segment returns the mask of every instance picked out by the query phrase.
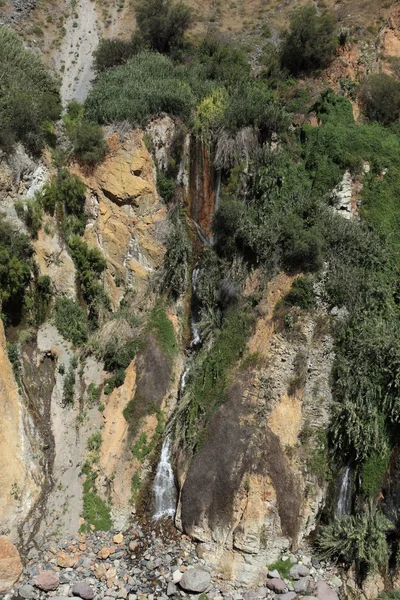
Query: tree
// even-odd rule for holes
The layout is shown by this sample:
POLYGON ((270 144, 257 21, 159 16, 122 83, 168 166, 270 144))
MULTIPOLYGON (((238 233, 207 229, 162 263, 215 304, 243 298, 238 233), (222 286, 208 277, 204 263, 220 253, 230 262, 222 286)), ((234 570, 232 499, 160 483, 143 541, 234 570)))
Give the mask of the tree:
POLYGON ((281 61, 282 67, 287 69, 291 74, 296 75, 302 72, 312 71, 318 69, 328 66, 338 45, 338 41, 334 34, 335 26, 333 17, 329 12, 325 12, 319 17, 314 6, 310 6, 297 9, 292 14, 290 18, 290 30, 286 32, 281 53, 281 61))
POLYGON ((366 116, 371 120, 378 121, 386 125, 398 120, 400 113, 400 82, 385 73, 370 75, 363 84, 361 88, 361 98, 366 116))
POLYGON ((191 23, 191 9, 181 2, 173 3, 172 0, 144 0, 136 7, 136 15, 138 27, 145 41, 150 45, 152 49, 162 53, 168 53, 174 48, 181 46, 183 42, 184 35, 191 23))

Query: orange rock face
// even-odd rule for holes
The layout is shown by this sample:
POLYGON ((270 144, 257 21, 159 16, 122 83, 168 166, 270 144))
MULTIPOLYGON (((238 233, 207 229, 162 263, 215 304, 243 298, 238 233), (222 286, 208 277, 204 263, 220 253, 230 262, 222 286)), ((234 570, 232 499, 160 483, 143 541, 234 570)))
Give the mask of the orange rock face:
POLYGON ((0 536, 0 593, 2 594, 9 591, 22 573, 22 564, 18 550, 10 540, 4 536, 0 536))

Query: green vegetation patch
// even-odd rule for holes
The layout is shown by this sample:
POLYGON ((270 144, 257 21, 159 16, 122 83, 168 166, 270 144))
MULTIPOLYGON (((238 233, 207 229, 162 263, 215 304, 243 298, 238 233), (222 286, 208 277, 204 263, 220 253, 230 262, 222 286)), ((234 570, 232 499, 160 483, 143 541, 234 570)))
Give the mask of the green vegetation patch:
POLYGON ((109 531, 112 527, 110 508, 104 500, 99 497, 95 490, 95 485, 97 474, 92 471, 90 464, 86 462, 83 467, 81 474, 85 476, 85 480, 83 484, 83 511, 82 515, 85 521, 85 522, 80 528, 80 532, 90 532, 93 526, 96 531, 109 531))
POLYGON ((63 337, 72 342, 74 346, 80 346, 86 343, 88 336, 88 326, 85 311, 75 302, 66 297, 61 296, 56 299, 54 311, 55 317, 55 324, 58 330, 63 337))
POLYGON ((268 570, 271 571, 277 570, 282 578, 286 579, 290 579, 289 574, 289 572, 293 565, 292 564, 289 560, 284 561, 281 559, 279 559, 270 565, 268 565, 268 570))
POLYGON ((152 310, 150 314, 147 329, 149 331, 153 331, 161 348, 167 357, 171 360, 176 356, 178 349, 174 328, 165 311, 165 310, 159 302, 152 310))
POLYGON ((57 120, 60 115, 61 109, 59 93, 59 82, 42 62, 38 55, 25 49, 22 41, 9 27, 1 26, 0 31, 0 78, 2 91, 0 101, 0 146, 8 150, 16 141, 20 141, 33 152, 39 152, 46 141, 46 135, 49 128, 46 123, 57 120))
POLYGON ((194 370, 189 390, 190 402, 186 410, 184 425, 186 429, 186 434, 189 439, 194 439, 198 432, 199 422, 204 416, 207 423, 216 408, 223 402, 228 381, 229 371, 241 356, 245 348, 250 331, 252 319, 244 306, 236 306, 226 312, 224 322, 221 329, 217 334, 214 344, 204 354, 200 359, 194 370))
POLYGON ((172 115, 187 118, 190 114, 195 102, 192 91, 179 70, 167 57, 155 53, 143 52, 123 65, 103 72, 99 76, 86 101, 86 111, 89 118, 102 123, 127 120, 134 124, 140 124, 150 117, 161 112, 166 112, 172 115))

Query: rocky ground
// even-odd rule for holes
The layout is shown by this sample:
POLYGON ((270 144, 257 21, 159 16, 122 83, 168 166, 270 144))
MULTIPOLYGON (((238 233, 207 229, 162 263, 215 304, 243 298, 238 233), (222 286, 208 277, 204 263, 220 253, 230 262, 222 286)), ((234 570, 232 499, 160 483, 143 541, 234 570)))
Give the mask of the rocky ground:
MULTIPOLYGON (((150 600, 185 597, 202 600, 254 600, 261 599, 288 600, 314 597, 320 600, 337 600, 341 582, 336 569, 309 556, 301 551, 281 557, 280 564, 289 575, 285 579, 277 569, 272 569, 262 587, 250 590, 235 586, 235 582, 225 582, 218 573, 213 573, 196 553, 196 545, 185 536, 181 535, 167 522, 153 527, 136 525, 123 534, 115 532, 94 532, 61 538, 57 543, 43 545, 43 537, 36 536, 37 551, 31 551, 20 578, 7 594, 0 596, 3 600, 15 598, 27 600, 59 600, 73 596, 88 600, 96 599, 115 600, 150 600)), ((0 583, 2 578, 2 562, 0 556, 0 583)))

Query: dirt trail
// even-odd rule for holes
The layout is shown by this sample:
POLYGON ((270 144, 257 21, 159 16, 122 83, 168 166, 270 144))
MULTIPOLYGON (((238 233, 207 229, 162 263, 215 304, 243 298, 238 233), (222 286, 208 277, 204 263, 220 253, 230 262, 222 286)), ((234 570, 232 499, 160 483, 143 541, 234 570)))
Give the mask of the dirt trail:
POLYGON ((65 25, 66 33, 57 61, 57 66, 61 73, 63 69, 61 92, 62 103, 65 107, 73 99, 82 102, 86 99, 93 77, 93 59, 92 55, 99 42, 98 25, 98 18, 94 0, 78 0, 75 8, 65 25))

